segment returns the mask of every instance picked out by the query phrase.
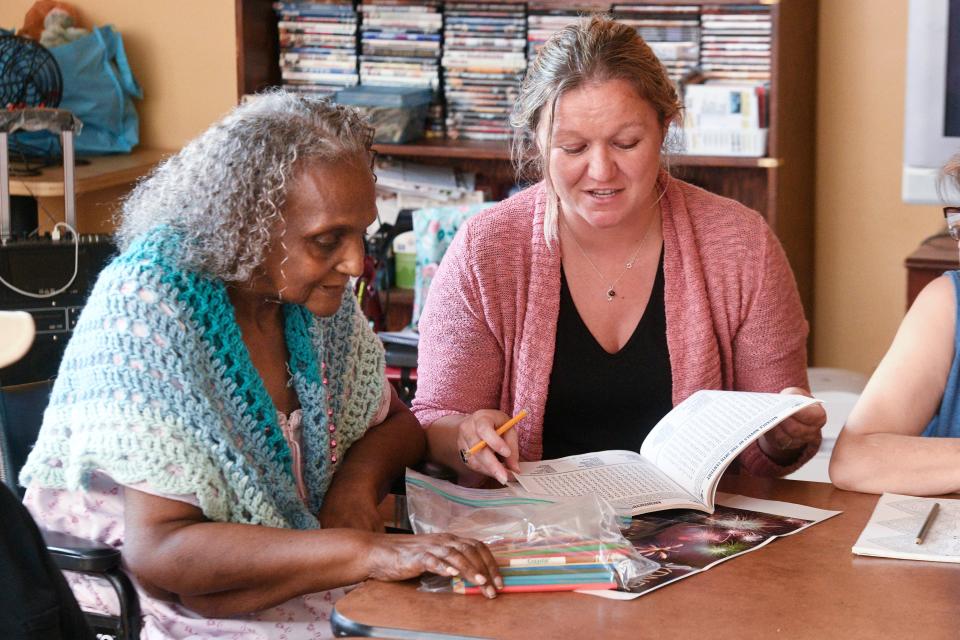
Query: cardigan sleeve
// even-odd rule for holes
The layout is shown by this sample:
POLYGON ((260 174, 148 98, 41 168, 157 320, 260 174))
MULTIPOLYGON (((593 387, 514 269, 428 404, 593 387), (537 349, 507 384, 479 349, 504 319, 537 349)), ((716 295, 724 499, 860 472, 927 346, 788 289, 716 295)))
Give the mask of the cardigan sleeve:
POLYGON ((432 283, 419 324, 420 334, 418 353, 418 385, 412 408, 415 415, 424 427, 449 414, 469 414, 479 409, 499 408, 504 371, 503 344, 491 321, 494 316, 488 306, 499 304, 497 290, 484 292, 472 241, 472 226, 469 222, 455 238, 445 254, 432 283))
MULTIPOLYGON (((806 347, 808 328, 793 274, 781 245, 767 225, 763 224, 763 253, 755 290, 747 305, 745 316, 734 338, 733 349, 735 378, 734 385, 735 390, 777 392, 787 387, 794 386, 809 389, 807 374, 806 347)), ((796 462, 788 466, 782 466, 775 463, 754 443, 739 456, 738 461, 749 474, 765 476, 781 476, 791 473, 815 455, 820 445, 820 439, 809 445, 796 462)))

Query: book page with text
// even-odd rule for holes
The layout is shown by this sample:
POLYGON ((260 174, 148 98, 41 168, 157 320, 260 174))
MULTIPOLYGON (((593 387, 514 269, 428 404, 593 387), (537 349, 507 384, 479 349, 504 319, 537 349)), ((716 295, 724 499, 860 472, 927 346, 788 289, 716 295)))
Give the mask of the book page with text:
POLYGON ((678 405, 658 423, 646 438, 641 448, 641 454, 696 498, 712 509, 714 489, 719 478, 732 460, 756 438, 802 408, 820 402, 816 399, 795 395, 711 390, 697 392, 678 405))
POLYGON ((560 496, 576 496, 595 494, 602 496, 618 510, 628 511, 633 515, 666 508, 704 508, 652 464, 635 452, 614 450, 571 456, 554 460, 519 463, 521 473, 515 475, 523 489, 533 494, 560 496))

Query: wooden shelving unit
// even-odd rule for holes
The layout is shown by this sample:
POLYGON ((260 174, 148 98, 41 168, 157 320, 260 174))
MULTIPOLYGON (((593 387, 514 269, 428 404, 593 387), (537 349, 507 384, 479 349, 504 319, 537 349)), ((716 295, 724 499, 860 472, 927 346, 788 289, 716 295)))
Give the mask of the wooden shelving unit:
MULTIPOLYGON (((711 191, 737 200, 763 214, 783 244, 794 271, 808 317, 812 317, 814 176, 814 118, 816 99, 816 52, 818 0, 715 0, 698 4, 761 4, 770 6, 773 36, 771 85, 769 94, 770 126, 767 158, 676 156, 669 157, 669 168, 674 175, 711 191)), ((503 197, 514 181, 507 144, 466 141, 422 141, 404 145, 376 145, 379 154, 407 157, 429 164, 451 164, 477 173, 477 186, 489 191, 494 198, 503 197)), ((280 83, 276 21, 269 0, 235 0, 238 44, 238 89, 241 95, 280 83)), ((654 0, 647 4, 692 4, 687 0, 654 0)), ((567 0, 553 0, 558 7, 574 4, 567 0)))

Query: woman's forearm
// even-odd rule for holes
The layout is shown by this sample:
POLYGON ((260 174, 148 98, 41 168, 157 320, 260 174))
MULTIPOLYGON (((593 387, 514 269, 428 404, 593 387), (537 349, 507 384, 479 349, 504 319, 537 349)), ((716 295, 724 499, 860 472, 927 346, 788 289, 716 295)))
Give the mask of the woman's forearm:
POLYGON ((367 564, 373 534, 349 529, 301 531, 240 524, 205 522, 169 522, 127 538, 124 550, 125 561, 134 574, 149 585, 175 594, 183 604, 208 617, 225 617, 263 609, 280 604, 296 596, 363 581, 371 572, 367 564))
POLYGON ((831 481, 841 489, 873 493, 891 492, 915 495, 936 495, 960 491, 960 438, 931 438, 891 433, 857 434, 844 429, 834 449, 829 468, 831 481))
POLYGON ((459 414, 451 414, 437 420, 426 429, 427 445, 427 456, 430 461, 455 469, 459 473, 468 471, 461 461, 457 442, 458 436, 458 427, 467 417, 459 414))

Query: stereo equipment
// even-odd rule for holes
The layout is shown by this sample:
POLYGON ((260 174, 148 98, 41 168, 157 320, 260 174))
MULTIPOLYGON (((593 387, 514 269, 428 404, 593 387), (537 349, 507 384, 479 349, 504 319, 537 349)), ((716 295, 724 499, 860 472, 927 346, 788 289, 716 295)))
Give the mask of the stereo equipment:
MULTIPOLYGON (((79 243, 76 277, 68 289, 52 297, 39 299, 21 295, 0 282, 0 310, 21 310, 31 313, 36 326, 36 336, 33 347, 20 361, 0 370, 0 379, 3 385, 20 384, 48 379, 56 375, 67 342, 99 273, 116 251, 110 235, 81 235, 79 243)), ((72 235, 66 233, 64 239, 54 241, 49 238, 20 239, 10 238, 0 246, 0 278, 20 289, 39 294, 48 293, 62 288, 73 274, 75 245, 72 235)))
POLYGON ((76 236, 74 135, 79 133, 82 124, 70 111, 37 107, 31 102, 23 108, 10 108, 0 112, 0 279, 0 309, 28 311, 36 324, 36 338, 30 351, 18 362, 0 370, 0 382, 5 385, 22 384, 51 378, 56 375, 67 342, 98 274, 114 250, 109 236, 76 236), (60 134, 63 154, 64 206, 66 224, 58 223, 53 227, 57 238, 17 236, 11 214, 11 194, 9 175, 8 137, 19 130, 30 131, 45 130, 60 134), (65 227, 72 231, 60 240, 60 227, 65 227), (24 295, 14 290, 11 286, 36 296, 24 295))

